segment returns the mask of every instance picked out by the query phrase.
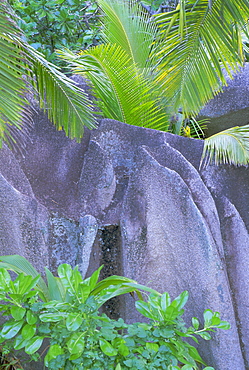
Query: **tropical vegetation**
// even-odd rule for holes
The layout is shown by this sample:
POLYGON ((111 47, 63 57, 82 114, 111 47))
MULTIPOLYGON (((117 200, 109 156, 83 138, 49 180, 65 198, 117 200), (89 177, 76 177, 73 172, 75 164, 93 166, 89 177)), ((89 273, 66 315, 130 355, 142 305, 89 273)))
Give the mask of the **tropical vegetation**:
POLYGON ((182 318, 184 307, 188 299, 188 292, 184 292, 172 301, 167 291, 162 294, 145 286, 141 286, 131 279, 118 276, 111 276, 98 282, 101 267, 88 278, 83 280, 76 266, 73 270, 68 264, 63 264, 58 267, 58 277, 56 277, 46 268, 47 283, 26 259, 18 255, 0 257, 0 306, 0 310, 6 318, 5 322, 0 326, 0 341, 3 353, 7 354, 13 349, 18 352, 23 351, 34 361, 41 360, 41 356, 45 367, 52 370, 134 370, 143 369, 154 370, 158 369, 173 370, 196 370, 202 368, 209 370, 215 370, 206 365, 195 347, 189 343, 190 338, 198 344, 197 336, 207 340, 211 339, 209 332, 219 329, 229 329, 229 324, 221 320, 218 312, 213 312, 208 309, 204 311, 204 325, 201 329, 199 321, 196 317, 192 318, 192 327, 187 328, 182 318), (137 293, 139 298, 135 303, 136 310, 150 321, 131 324, 126 324, 123 319, 114 320, 99 312, 99 308, 112 297, 129 292, 137 293), (38 351, 46 338, 48 345, 40 356, 38 351), (14 271, 18 276, 12 280, 8 270, 14 271))
POLYGON ((9 4, 13 7, 18 17, 17 22, 18 26, 23 30, 26 39, 29 44, 43 54, 48 61, 59 64, 60 60, 56 56, 55 50, 62 47, 66 47, 76 51, 96 44, 99 40, 99 30, 100 26, 99 21, 98 6, 95 1, 81 0, 9 0, 9 4))
MULTIPOLYGON (((162 10, 163 3, 170 7, 170 1, 102 0, 97 0, 104 14, 102 38, 102 43, 75 53, 68 49, 60 50, 59 55, 71 65, 73 73, 79 73, 90 79, 93 92, 97 99, 96 103, 102 116, 119 120, 134 125, 167 131, 188 136, 203 136, 202 125, 196 121, 196 117, 203 106, 227 84, 227 79, 233 76, 244 65, 245 57, 243 35, 247 35, 247 27, 249 0, 180 0, 174 10, 161 13, 156 12, 157 7, 162 10), (172 124, 169 118, 175 116, 175 120, 172 124)), ((20 108, 27 102, 19 93, 27 90, 28 82, 39 92, 41 107, 45 108, 59 129, 65 128, 66 134, 79 139, 83 133, 83 125, 94 126, 94 119, 91 113, 91 104, 81 91, 55 67, 49 63, 29 45, 24 41, 15 23, 15 18, 5 0, 1 6, 0 37, 3 53, 1 68, 4 77, 0 87, 3 97, 0 109, 2 113, 0 133, 2 140, 10 138, 13 131, 12 126, 19 126, 21 121, 20 108), (33 74, 34 78, 21 79, 25 75, 33 74), (67 114, 71 115, 73 119, 68 119, 67 114), (45 92, 47 107, 44 100, 45 92), (18 100, 13 99, 18 94, 18 100), (7 23, 8 28, 2 26, 7 23)), ((248 126, 230 129, 205 140, 204 149, 204 164, 211 161, 246 165, 249 159, 248 144, 248 126)))
POLYGON ((49 117, 55 124, 58 129, 64 129, 68 137, 80 139, 83 135, 85 125, 91 128, 95 127, 92 104, 84 92, 81 91, 73 81, 60 72, 59 68, 49 62, 23 39, 23 34, 16 23, 16 16, 6 1, 4 0, 0 4, 0 104, 0 145, 4 140, 9 144, 13 144, 17 145, 23 142, 18 136, 18 129, 24 128, 22 135, 26 134, 26 130, 32 119, 32 111, 26 107, 29 103, 28 96, 36 94, 41 108, 45 110, 49 117))

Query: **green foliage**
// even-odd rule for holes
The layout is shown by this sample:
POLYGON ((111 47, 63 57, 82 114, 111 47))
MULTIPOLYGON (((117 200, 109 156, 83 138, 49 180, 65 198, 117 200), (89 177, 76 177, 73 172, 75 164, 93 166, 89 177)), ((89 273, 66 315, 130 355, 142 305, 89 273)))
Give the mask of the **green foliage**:
POLYGON ((168 124, 167 125, 168 118, 165 111, 160 105, 160 100, 154 92, 152 83, 137 67, 132 61, 128 54, 119 45, 102 44, 76 55, 68 51, 61 51, 59 55, 68 61, 70 60, 73 67, 73 72, 85 75, 92 83, 93 92, 98 99, 96 103, 105 117, 112 118, 131 125, 138 125, 144 127, 161 129, 162 130, 167 130, 168 124))
POLYGON ((95 1, 69 0, 12 0, 9 1, 19 18, 18 24, 24 32, 28 42, 36 49, 44 54, 47 60, 57 64, 59 59, 56 59, 55 49, 65 47, 78 51, 98 43, 99 39, 98 7, 95 1))
POLYGON ((174 11, 156 15, 155 19, 160 31, 157 48, 154 52, 157 68, 155 72, 157 76, 156 80, 161 86, 173 113, 177 112, 180 107, 185 115, 194 115, 198 114, 203 105, 209 101, 215 95, 222 90, 222 86, 227 84, 227 76, 232 77, 232 73, 238 72, 245 60, 243 49, 242 32, 247 21, 249 0, 215 0, 211 8, 208 0, 189 0, 181 1, 174 11))
MULTIPOLYGON (((200 364, 206 366, 195 347, 189 344, 190 337, 198 344, 197 336, 207 340, 211 339, 210 332, 217 328, 224 329, 229 329, 229 323, 221 321, 219 313, 205 310, 203 320, 205 325, 201 329, 198 318, 191 319, 193 327, 187 328, 182 318, 189 293, 184 292, 172 301, 168 293, 161 294, 149 288, 142 286, 127 278, 112 276, 97 283, 101 268, 94 272, 92 276, 87 279, 83 280, 77 268, 73 269, 67 264, 60 265, 58 269, 58 277, 54 277, 46 268, 46 273, 48 281, 47 292, 51 298, 44 300, 45 294, 41 294, 41 282, 40 277, 24 258, 15 256, 6 256, 1 258, 0 277, 0 299, 3 303, 0 310, 7 319, 0 329, 0 341, 4 354, 13 349, 17 351, 24 351, 29 355, 31 360, 37 361, 40 357, 38 352, 45 338, 50 342, 44 358, 44 366, 51 370, 97 370, 101 369, 112 370, 154 370, 159 369, 176 370, 181 368, 185 370, 196 370, 200 364), (144 317, 149 318, 150 322, 142 323, 126 324, 122 319, 112 320, 105 315, 99 313, 99 307, 109 298, 116 295, 134 291, 138 293, 140 289, 150 293, 146 300, 140 299, 136 302, 136 308, 144 317), (17 274, 16 278, 12 281, 7 269, 14 270, 17 274), (24 275, 23 270, 29 271, 32 275, 24 275), (59 292, 55 293, 56 285, 59 292), (187 343, 183 338, 189 338, 187 343)), ((210 367, 205 367, 206 370, 214 370, 210 367)))
POLYGON ((201 165, 205 166, 210 163, 214 163, 217 165, 222 163, 224 164, 228 163, 229 164, 238 163, 242 164, 246 166, 249 161, 249 125, 238 127, 234 127, 215 134, 204 141, 204 148, 202 156, 201 165))
POLYGON ((92 105, 85 94, 77 86, 74 82, 61 73, 57 67, 49 62, 39 53, 24 41, 22 32, 19 30, 15 22, 16 18, 6 1, 2 1, 0 5, 0 72, 1 76, 0 81, 0 91, 1 95, 0 104, 0 147, 3 140, 7 141, 9 144, 16 141, 15 132, 14 128, 19 129, 30 124, 31 118, 30 110, 27 107, 28 103, 26 96, 31 93, 39 97, 40 106, 48 115, 58 129, 64 129, 66 134, 70 137, 80 139, 83 135, 85 125, 90 128, 95 127, 92 111, 92 105))
POLYGON ((68 50, 63 50, 58 52, 60 56, 71 64, 73 73, 77 73, 87 77, 91 81, 93 92, 97 98, 97 104, 104 117, 115 119, 128 124, 168 131, 168 117, 157 87, 151 78, 148 66, 148 61, 150 50, 150 46, 154 39, 157 31, 155 26, 150 21, 148 15, 144 14, 135 0, 123 2, 119 0, 98 0, 105 14, 103 32, 103 36, 106 42, 104 44, 93 47, 79 54, 75 54, 68 50))
MULTIPOLYGON (((168 11, 175 1, 98 0, 104 15, 103 37, 105 44, 74 54, 64 48, 60 55, 72 65, 74 72, 87 76, 92 83, 93 91, 97 98, 97 104, 103 116, 119 120, 129 124, 163 130, 187 136, 203 137, 202 125, 193 118, 205 103, 220 91, 227 78, 240 69, 245 59, 244 51, 245 37, 248 41, 246 22, 248 15, 249 0, 197 0, 181 0, 174 11, 168 11), (172 115, 182 117, 169 125, 168 117, 172 115), (151 17, 151 13, 160 10, 167 11, 151 17)), ((92 105, 84 94, 52 64, 47 61, 25 41, 22 33, 15 23, 16 19, 5 0, 0 5, 0 90, 1 94, 0 107, 0 141, 17 142, 15 128, 21 128, 21 122, 30 123, 29 111, 23 109, 27 101, 24 96, 32 87, 39 95, 41 108, 45 110, 58 129, 64 129, 67 136, 81 140, 84 126, 94 127, 94 117, 92 113, 92 105), (25 113, 21 115, 22 108, 25 113)), ((39 1, 12 0, 11 2, 20 13, 36 46, 41 47, 34 39, 43 35, 42 31, 37 34, 39 19, 47 32, 45 46, 47 50, 60 46, 78 50, 83 41, 73 27, 78 23, 78 14, 74 20, 73 10, 87 17, 79 24, 92 23, 96 26, 96 4, 90 1, 82 2, 88 6, 89 16, 83 12, 87 9, 79 8, 76 0, 61 0, 39 1), (45 24, 51 21, 50 28, 45 24), (31 17, 35 23, 32 27, 31 17)), ((205 150, 216 163, 223 161, 237 165, 248 164, 248 127, 246 126, 235 134, 238 145, 231 144, 231 140, 222 147, 220 143, 230 137, 226 133, 222 136, 208 140, 205 150)), ((92 41, 82 47, 91 45, 92 41)))
MULTIPOLYGON (((171 4, 167 1, 146 1, 138 2, 134 0, 97 0, 104 14, 103 23, 103 36, 105 44, 87 50, 78 55, 64 49, 58 54, 71 64, 73 72, 86 76, 91 82, 98 106, 104 117, 115 119, 134 125, 168 131, 190 137, 204 138, 203 122, 199 122, 194 118, 199 112, 203 105, 222 90, 222 86, 227 84, 227 76, 231 77, 243 64, 245 59, 242 37, 247 19, 248 0, 231 0, 227 1, 217 0, 212 3, 207 0, 192 0, 180 1, 174 10, 157 14, 151 18, 152 7, 169 10, 171 4), (169 124, 169 116, 177 118, 169 124)), ((237 153, 238 146, 228 144, 218 148, 224 153, 214 161, 218 162, 224 158, 230 158, 228 162, 236 165, 248 163, 247 135, 248 129, 246 125, 239 135, 244 135, 244 140, 239 140, 244 149, 237 153), (230 148, 236 151, 232 155, 230 148)), ((210 144, 205 146, 205 153, 211 151, 210 144)))
POLYGON ((72 296, 80 303, 84 303, 87 298, 94 295, 99 308, 102 305, 111 298, 126 293, 136 292, 141 299, 140 289, 150 292, 156 292, 152 289, 138 284, 134 280, 127 278, 113 275, 98 282, 100 273, 102 266, 92 274, 92 276, 83 280, 77 266, 73 270, 69 265, 65 264, 59 265, 58 272, 59 277, 55 277, 47 268, 45 268, 47 283, 42 279, 40 275, 35 269, 24 257, 17 255, 12 255, 8 256, 0 256, 0 269, 0 280, 2 278, 2 285, 6 279, 6 288, 9 282, 11 284, 8 273, 4 270, 9 270, 13 271, 25 279, 26 277, 34 279, 30 288, 35 290, 42 301, 47 302, 51 300, 55 300, 59 302, 69 302, 72 296))

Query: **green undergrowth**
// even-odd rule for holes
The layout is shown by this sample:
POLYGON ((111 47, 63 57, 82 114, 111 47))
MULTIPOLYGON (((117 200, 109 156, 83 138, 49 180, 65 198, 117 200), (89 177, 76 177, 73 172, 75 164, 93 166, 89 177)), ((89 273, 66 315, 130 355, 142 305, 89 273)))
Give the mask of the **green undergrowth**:
POLYGON ((101 369, 110 370, 154 370, 158 369, 173 370, 195 370, 199 369, 214 370, 203 361, 196 348, 200 337, 207 341, 211 339, 211 333, 217 329, 229 329, 229 324, 221 320, 219 312, 213 312, 208 309, 203 312, 202 326, 196 317, 192 317, 192 326, 187 327, 182 317, 189 293, 185 291, 172 301, 167 291, 162 294, 125 277, 112 276, 99 281, 101 267, 97 270, 87 279, 83 279, 77 267, 73 269, 67 264, 60 265, 58 269, 58 277, 56 277, 46 268, 46 282, 27 260, 19 256, 2 256, 0 266, 0 310, 6 319, 0 328, 0 340, 2 351, 5 355, 11 354, 14 349, 16 353, 26 352, 31 361, 43 361, 45 369, 56 370, 97 370, 101 369), (115 321, 99 311, 102 305, 113 297, 130 292, 135 298, 135 308, 148 321, 128 324, 121 318, 115 321), (12 279, 8 270, 16 271, 17 277, 12 279))

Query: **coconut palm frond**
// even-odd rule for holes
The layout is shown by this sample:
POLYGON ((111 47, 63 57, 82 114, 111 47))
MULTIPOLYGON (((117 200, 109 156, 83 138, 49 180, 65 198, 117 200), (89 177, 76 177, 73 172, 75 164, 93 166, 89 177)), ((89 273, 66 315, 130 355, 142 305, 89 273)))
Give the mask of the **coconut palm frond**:
POLYGON ((244 125, 246 126, 235 127, 225 130, 214 135, 204 140, 204 147, 200 167, 204 167, 212 163, 217 164, 224 164, 243 165, 247 166, 249 162, 249 125, 244 125))
POLYGON ((243 45, 241 35, 241 29, 244 25, 248 17, 249 0, 213 0, 211 8, 209 0, 181 0, 175 11, 154 16, 160 31, 160 37, 157 43, 157 49, 154 53, 157 58, 157 64, 155 70, 157 74, 156 80, 162 87, 163 92, 168 99, 172 112, 177 112, 180 106, 185 115, 196 115, 204 104, 220 91, 225 84, 227 77, 232 77, 233 73, 238 71, 244 62, 243 45))
POLYGON ((7 3, 5 1, 0 4, 0 98, 0 147, 4 140, 10 144, 17 141, 12 135, 15 130, 15 128, 19 130, 22 126, 22 122, 30 126, 31 119, 29 110, 24 110, 25 105, 27 105, 27 101, 24 96, 24 93, 27 89, 28 81, 22 77, 29 74, 29 66, 27 62, 27 56, 24 50, 15 43, 16 38, 21 39, 21 32, 14 21, 12 12, 7 3))
POLYGON ((60 72, 56 66, 49 62, 39 53, 28 45, 27 52, 29 53, 32 63, 32 72, 35 77, 34 81, 34 85, 40 97, 40 107, 47 113, 49 118, 56 126, 59 130, 63 129, 68 137, 79 139, 83 136, 85 126, 92 128, 96 127, 94 118, 92 104, 85 93, 77 87, 77 85, 70 79, 60 72))
POLYGON ((131 62, 136 63, 139 68, 144 68, 148 63, 149 56, 157 31, 157 26, 152 20, 150 16, 141 6, 136 0, 98 0, 98 2, 105 15, 103 26, 104 39, 109 43, 119 45, 124 49, 131 59, 131 62))
POLYGON ((94 127, 94 117, 92 113, 91 103, 83 92, 77 87, 75 83, 60 72, 57 67, 46 61, 41 54, 40 54, 23 40, 21 32, 15 22, 15 17, 7 3, 4 0, 0 5, 0 141, 4 140, 9 143, 18 141, 18 137, 14 133, 13 127, 19 128, 30 120, 30 112, 27 108, 28 102, 24 95, 30 92, 35 93, 31 86, 38 92, 40 99, 40 106, 47 111, 49 117, 55 124, 59 128, 63 128, 68 136, 72 138, 81 138, 83 134, 84 125, 90 127, 94 127))
POLYGON ((153 93, 153 87, 148 79, 143 74, 139 72, 138 68, 132 63, 130 58, 124 50, 119 45, 102 44, 82 52, 81 55, 75 55, 69 51, 61 51, 59 55, 68 61, 72 64, 74 73, 83 74, 92 82, 94 95, 98 98, 97 103, 101 109, 105 117, 115 119, 133 125, 151 128, 157 128, 163 130, 167 130, 167 117, 164 109, 162 109, 158 103, 158 99, 153 93))

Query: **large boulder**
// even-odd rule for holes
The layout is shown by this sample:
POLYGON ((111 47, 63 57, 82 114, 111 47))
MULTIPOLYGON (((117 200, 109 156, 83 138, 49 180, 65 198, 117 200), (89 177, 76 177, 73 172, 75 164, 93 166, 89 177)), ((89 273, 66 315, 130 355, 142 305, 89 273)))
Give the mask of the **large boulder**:
MULTIPOLYGON (((201 343, 200 350, 206 362, 218 370, 249 370, 248 317, 249 298, 246 289, 248 277, 249 175, 248 169, 229 166, 210 166, 200 171, 199 166, 203 143, 197 140, 175 136, 171 134, 124 124, 113 120, 103 120, 99 128, 87 133, 80 144, 66 138, 63 132, 57 132, 43 115, 39 113, 25 156, 13 155, 7 148, 3 154, 4 160, 0 162, 1 210, 1 237, 0 254, 18 253, 27 256, 41 271, 45 264, 55 271, 59 263, 66 262, 79 265, 82 273, 88 275, 101 264, 105 264, 104 275, 123 274, 162 292, 167 291, 174 297, 184 290, 190 291, 185 318, 190 325, 190 316, 201 316, 204 309, 209 308, 221 312, 222 318, 230 322, 232 328, 228 331, 218 331, 211 342, 201 343)), ((138 320, 133 301, 129 297, 124 301, 119 301, 106 307, 114 318, 121 313, 127 321, 138 320)))

